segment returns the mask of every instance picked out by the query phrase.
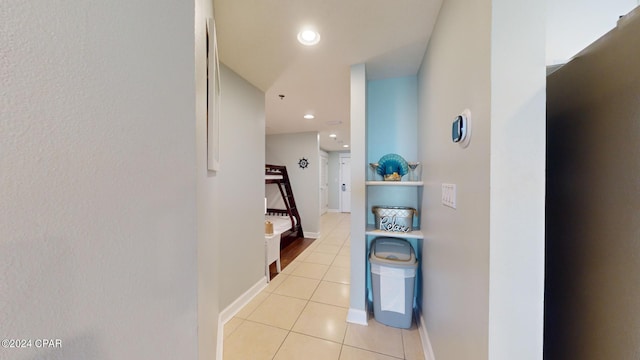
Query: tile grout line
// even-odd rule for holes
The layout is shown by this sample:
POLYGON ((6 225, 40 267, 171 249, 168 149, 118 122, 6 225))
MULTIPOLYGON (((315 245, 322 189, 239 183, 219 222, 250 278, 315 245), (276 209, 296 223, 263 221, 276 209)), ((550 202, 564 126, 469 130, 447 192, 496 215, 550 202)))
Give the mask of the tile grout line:
POLYGON ((275 359, 275 358, 282 347, 289 336, 290 332, 291 331, 287 332, 287 333, 285 337, 278 347, 278 348, 275 352, 271 359, 275 359))
MULTIPOLYGON (((271 359, 275 359, 277 355, 283 348, 285 342, 290 338, 292 333, 340 345, 340 349, 338 353, 338 360, 342 355, 344 346, 351 346, 344 343, 347 335, 349 324, 345 328, 341 342, 303 333, 293 329, 301 318, 303 313, 308 310, 311 303, 343 309, 347 308, 333 303, 311 300, 315 296, 323 282, 330 284, 349 286, 343 282, 328 280, 324 280, 330 269, 336 269, 333 271, 347 271, 349 267, 338 266, 334 265, 338 256, 342 256, 349 257, 349 254, 341 254, 345 249, 350 250, 350 235, 347 231, 346 239, 339 243, 334 240, 343 236, 340 236, 332 240, 321 237, 317 243, 302 253, 308 256, 314 253, 322 254, 333 257, 330 264, 309 262, 304 259, 299 262, 315 265, 319 265, 326 268, 320 279, 294 274, 295 269, 286 274, 287 278, 283 280, 275 287, 270 291, 263 290, 265 296, 245 318, 236 317, 240 322, 233 331, 229 332, 229 337, 235 332, 245 323, 259 324, 265 326, 286 331, 286 335, 277 348, 271 359), (272 297, 272 295, 282 296, 292 299, 304 301, 304 306, 293 322, 289 330, 276 326, 249 319, 265 301, 272 297), (291 276, 298 278, 307 279, 317 281, 316 285, 308 298, 303 298, 282 294, 276 294, 276 291, 281 288, 286 281, 291 276), (336 253, 319 251, 317 250, 319 245, 325 245, 340 248, 336 253)), ((340 218, 334 225, 328 235, 335 234, 339 225, 346 221, 344 218, 340 218)), ((393 356, 366 349, 362 349, 356 346, 354 348, 394 358, 393 356)), ((403 352, 404 350, 404 340, 403 342, 403 352)))
MULTIPOLYGON (((404 331, 400 330, 402 345, 403 355, 403 359, 407 360, 406 359, 407 355, 406 353, 405 344, 404 335, 404 331)), ((412 320, 413 322, 413 319, 412 320)))

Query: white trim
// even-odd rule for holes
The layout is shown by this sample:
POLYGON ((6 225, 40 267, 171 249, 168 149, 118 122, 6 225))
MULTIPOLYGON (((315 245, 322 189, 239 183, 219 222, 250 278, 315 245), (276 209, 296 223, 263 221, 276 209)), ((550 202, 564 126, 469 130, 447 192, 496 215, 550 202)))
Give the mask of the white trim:
POLYGON ((368 326, 368 315, 366 310, 363 310, 351 308, 348 310, 347 321, 347 322, 355 324, 363 325, 368 326))
POLYGON ((340 209, 328 209, 327 212, 332 213, 340 213, 340 209))
POLYGON ((428 334, 426 327, 426 322, 425 322, 421 312, 416 309, 415 313, 415 317, 420 336, 424 354, 425 360, 436 360, 434 355, 433 350, 428 334))
POLYGON ((268 284, 266 280, 266 276, 264 276, 244 293, 228 306, 220 312, 219 318, 219 322, 223 325, 230 320, 246 305, 259 293, 265 288, 268 284))
POLYGON ((223 360, 223 349, 224 337, 223 335, 224 325, 225 324, 220 321, 220 316, 219 314, 218 321, 217 339, 216 354, 216 360, 223 360))
POLYGON ((221 360, 223 359, 224 325, 230 320, 247 304, 268 285, 266 276, 264 276, 250 288, 227 307, 219 313, 218 319, 217 350, 216 359, 221 360))
POLYGON ((320 233, 318 232, 309 232, 303 231, 303 234, 305 238, 309 238, 316 239, 320 237, 320 233))

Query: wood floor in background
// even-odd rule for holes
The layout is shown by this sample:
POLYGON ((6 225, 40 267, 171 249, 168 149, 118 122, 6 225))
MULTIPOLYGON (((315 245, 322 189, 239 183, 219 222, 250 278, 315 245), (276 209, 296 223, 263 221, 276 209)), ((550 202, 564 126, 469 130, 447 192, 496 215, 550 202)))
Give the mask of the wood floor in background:
MULTIPOLYGON (((312 244, 315 239, 307 238, 299 238, 294 241, 281 250, 280 260, 281 262, 281 270, 283 270, 300 254, 309 246, 312 244)), ((270 279, 272 279, 277 275, 275 262, 270 265, 269 271, 270 273, 270 279)))

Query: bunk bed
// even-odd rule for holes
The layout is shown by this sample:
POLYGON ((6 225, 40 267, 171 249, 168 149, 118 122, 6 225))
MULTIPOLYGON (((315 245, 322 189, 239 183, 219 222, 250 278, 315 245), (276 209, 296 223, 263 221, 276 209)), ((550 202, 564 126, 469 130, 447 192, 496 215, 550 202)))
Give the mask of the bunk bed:
POLYGON ((282 232, 281 239, 281 248, 285 247, 294 241, 295 239, 304 237, 300 215, 298 211, 291 186, 289 177, 285 166, 275 165, 265 165, 265 184, 275 184, 278 188, 284 204, 284 209, 267 208, 265 218, 274 224, 274 230, 278 232, 282 232))

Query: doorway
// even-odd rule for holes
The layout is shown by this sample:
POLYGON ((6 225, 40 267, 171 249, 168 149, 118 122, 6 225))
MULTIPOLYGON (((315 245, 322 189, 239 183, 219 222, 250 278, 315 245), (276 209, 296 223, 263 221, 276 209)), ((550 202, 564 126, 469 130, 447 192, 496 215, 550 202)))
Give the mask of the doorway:
POLYGON ((321 152, 320 155, 320 215, 324 214, 328 211, 329 203, 329 180, 328 169, 329 159, 327 153, 321 152))
POLYGON ((339 189, 340 193, 340 212, 347 213, 351 213, 351 161, 350 154, 340 154, 339 161, 340 165, 339 170, 340 168, 340 185, 339 189))

